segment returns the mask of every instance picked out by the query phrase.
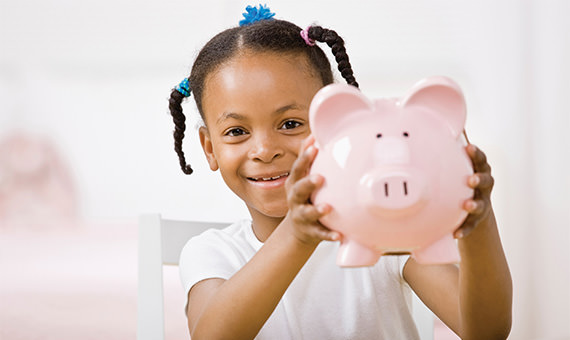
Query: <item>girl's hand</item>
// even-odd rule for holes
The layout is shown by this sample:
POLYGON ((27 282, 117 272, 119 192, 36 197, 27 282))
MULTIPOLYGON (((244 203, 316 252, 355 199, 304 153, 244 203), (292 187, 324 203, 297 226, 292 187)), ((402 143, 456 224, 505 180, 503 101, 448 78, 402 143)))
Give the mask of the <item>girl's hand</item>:
POLYGON ((340 235, 337 231, 332 231, 321 224, 318 219, 330 212, 331 208, 328 204, 313 205, 309 200, 313 192, 321 187, 324 182, 324 177, 315 174, 308 176, 309 171, 318 151, 314 144, 314 139, 311 135, 303 143, 298 157, 293 165, 285 185, 289 210, 284 222, 289 222, 296 238, 303 243, 308 244, 317 244, 323 240, 335 241, 340 239, 340 235))
POLYGON ((489 217, 492 209, 490 198, 491 192, 494 184, 494 180, 491 174, 491 169, 487 161, 486 155, 474 145, 470 144, 466 146, 467 153, 471 159, 473 166, 474 174, 469 177, 468 182, 469 187, 474 188, 474 197, 465 201, 462 207, 469 213, 462 225, 455 231, 454 236, 457 238, 462 238, 468 235, 480 222, 489 217))

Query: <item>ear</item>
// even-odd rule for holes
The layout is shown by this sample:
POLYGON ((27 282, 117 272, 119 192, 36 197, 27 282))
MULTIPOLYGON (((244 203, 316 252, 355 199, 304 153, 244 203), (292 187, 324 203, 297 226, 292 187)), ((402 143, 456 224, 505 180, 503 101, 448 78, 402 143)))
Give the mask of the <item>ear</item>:
POLYGON ((415 105, 427 107, 440 116, 448 123, 454 137, 458 137, 463 131, 466 119, 466 106, 464 97, 462 92, 458 85, 450 79, 445 77, 431 77, 422 80, 414 85, 402 102, 402 106, 415 106, 415 105))
POLYGON ((213 145, 210 137, 209 132, 206 127, 203 126, 199 128, 199 135, 202 148, 209 164, 211 170, 214 171, 218 170, 218 164, 215 156, 213 150, 213 145))
POLYGON ((317 92, 312 101, 309 112, 309 120, 311 131, 315 138, 318 144, 322 145, 328 142, 336 133, 338 127, 342 126, 342 120, 350 116, 357 111, 372 109, 373 105, 357 88, 351 85, 341 84, 332 84, 326 86, 317 92))

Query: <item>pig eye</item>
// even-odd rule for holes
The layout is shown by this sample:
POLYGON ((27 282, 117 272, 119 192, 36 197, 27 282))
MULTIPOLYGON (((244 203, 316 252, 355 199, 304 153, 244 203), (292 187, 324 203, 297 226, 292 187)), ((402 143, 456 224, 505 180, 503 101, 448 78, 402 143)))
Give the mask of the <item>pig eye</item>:
POLYGON ((379 132, 376 136, 376 138, 381 138, 382 136, 381 132, 380 134, 379 132))
POLYGON ((409 137, 409 133, 407 132, 403 132, 403 136, 405 137, 409 137))

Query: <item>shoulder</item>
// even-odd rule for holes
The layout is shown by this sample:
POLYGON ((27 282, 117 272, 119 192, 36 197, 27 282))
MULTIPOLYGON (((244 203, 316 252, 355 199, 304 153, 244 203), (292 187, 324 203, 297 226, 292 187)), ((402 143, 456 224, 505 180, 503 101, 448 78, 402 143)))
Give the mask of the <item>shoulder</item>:
POLYGON ((183 248, 181 256, 181 262, 185 259, 186 255, 200 253, 200 254, 212 252, 215 253, 220 253, 232 250, 250 251, 255 248, 249 236, 251 226, 251 221, 247 220, 241 220, 222 229, 209 229, 199 235, 193 237, 187 242, 183 248))
POLYGON ((183 248, 180 256, 179 269, 182 281, 187 290, 198 281, 209 278, 219 278, 228 279, 246 263, 257 251, 255 242, 250 238, 253 233, 251 230, 251 221, 246 220, 242 220, 222 229, 210 229, 197 236, 190 239, 183 248))

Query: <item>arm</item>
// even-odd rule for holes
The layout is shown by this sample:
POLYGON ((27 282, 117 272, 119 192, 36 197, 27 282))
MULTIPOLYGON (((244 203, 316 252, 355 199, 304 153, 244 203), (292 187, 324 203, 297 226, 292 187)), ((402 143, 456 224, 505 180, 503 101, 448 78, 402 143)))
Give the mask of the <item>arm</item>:
POLYGON ((473 162, 475 172, 468 184, 476 190, 474 198, 465 202, 464 207, 470 214, 456 233, 461 260, 459 267, 452 265, 421 265, 410 259, 404 269, 404 277, 417 294, 435 314, 463 339, 505 339, 510 332, 512 308, 512 282, 509 270, 499 237, 496 221, 491 207, 490 198, 493 182, 485 155, 475 147, 471 145, 466 148, 473 162))
POLYGON ((302 244, 280 227, 274 231, 259 251, 246 265, 227 281, 216 279, 207 280, 200 282, 193 287, 189 293, 188 321, 192 339, 250 339, 254 338, 275 308, 291 282, 312 253, 315 247, 302 244))
POLYGON ((323 184, 322 177, 307 177, 306 174, 316 155, 316 148, 310 148, 310 142, 303 147, 299 157, 293 166, 286 184, 289 207, 289 212, 261 248, 244 267, 228 280, 212 279, 201 281, 189 291, 188 324, 192 339, 253 339, 270 316, 290 284, 316 248, 321 240, 338 240, 338 234, 327 229, 318 222, 318 218, 328 212, 329 207, 315 207, 307 202, 312 192, 323 184))

